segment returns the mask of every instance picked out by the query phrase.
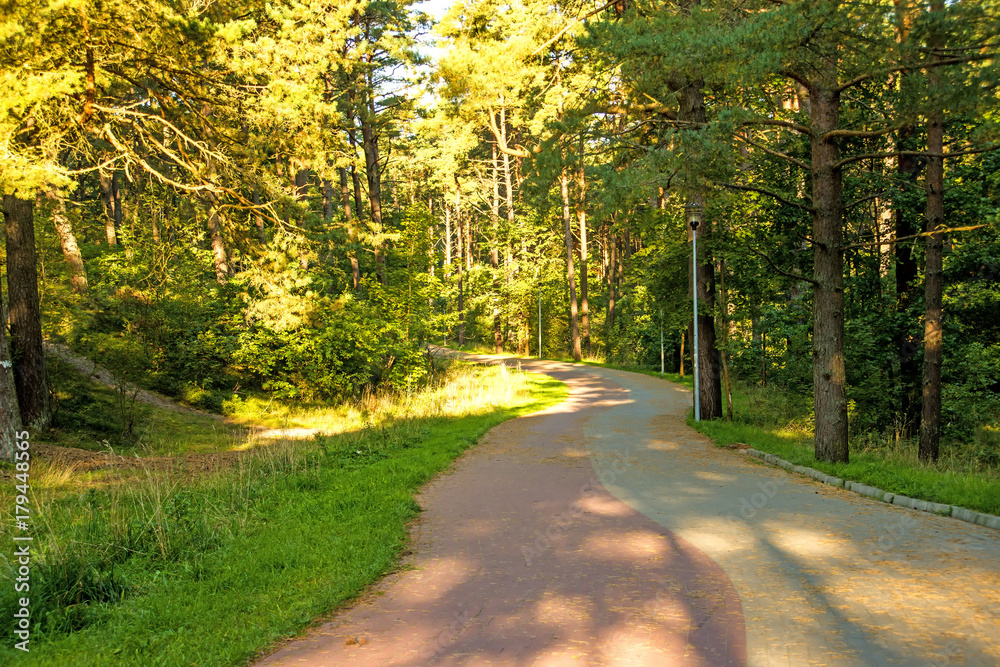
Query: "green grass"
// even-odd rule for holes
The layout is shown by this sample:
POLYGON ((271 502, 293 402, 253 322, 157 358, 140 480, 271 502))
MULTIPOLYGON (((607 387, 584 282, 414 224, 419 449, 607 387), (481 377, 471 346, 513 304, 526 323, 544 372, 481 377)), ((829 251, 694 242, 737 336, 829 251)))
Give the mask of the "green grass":
POLYGON ((732 423, 722 420, 695 422, 689 415, 688 424, 711 438, 719 446, 741 443, 782 458, 796 465, 807 466, 844 479, 874 486, 890 492, 929 501, 955 505, 1000 516, 1000 469, 985 463, 978 457, 977 448, 968 444, 943 442, 939 462, 932 464, 919 461, 917 457, 917 443, 869 434, 852 435, 850 446, 850 462, 833 464, 815 460, 814 455, 810 403, 808 399, 773 388, 736 386, 733 393, 735 418, 732 423))
MULTIPOLYGON (((407 538, 406 525, 419 513, 413 493, 497 423, 558 403, 568 394, 562 382, 496 367, 461 367, 431 388, 406 396, 372 396, 347 410, 345 420, 357 419, 355 426, 329 438, 256 450, 229 471, 195 480, 151 475, 144 482, 73 494, 49 480, 34 491, 36 554, 32 572, 34 631, 29 655, 14 651, 9 641, 0 646, 0 662, 15 660, 24 665, 239 665, 355 597, 371 583, 396 567, 407 538)), ((13 604, 12 581, 0 581, 0 614, 9 619, 13 604)), ((12 515, 12 497, 0 497, 0 511, 12 515)), ((10 529, 4 525, 0 540, 11 544, 10 529)), ((2 494, 13 486, 8 471, 2 494)))

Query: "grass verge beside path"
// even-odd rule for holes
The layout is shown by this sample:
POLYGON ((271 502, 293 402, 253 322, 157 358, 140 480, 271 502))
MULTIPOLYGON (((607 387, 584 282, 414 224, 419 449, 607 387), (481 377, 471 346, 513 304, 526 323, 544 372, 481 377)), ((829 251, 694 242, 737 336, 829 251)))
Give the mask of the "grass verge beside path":
POLYGON ((852 435, 850 445, 850 462, 833 464, 815 460, 810 400, 775 388, 733 386, 734 421, 717 420, 695 423, 689 414, 688 424, 708 436, 719 446, 746 444, 758 450, 778 456, 793 464, 813 468, 837 477, 877 487, 890 492, 924 500, 958 506, 1000 516, 1000 470, 979 460, 973 448, 955 443, 943 443, 940 460, 935 464, 920 462, 917 457, 917 443, 863 434, 852 435))
POLYGON ((719 446, 742 443, 784 459, 795 465, 810 467, 840 478, 874 486, 886 491, 919 499, 956 506, 1000 516, 1000 473, 997 469, 965 462, 960 459, 952 461, 946 456, 937 464, 924 464, 917 460, 914 442, 908 448, 893 446, 865 449, 852 442, 849 463, 828 463, 815 460, 811 433, 803 434, 794 426, 782 425, 764 426, 738 422, 712 421, 695 422, 689 418, 690 425, 711 438, 719 446))
MULTIPOLYGON (((34 534, 31 589, 32 633, 29 654, 14 650, 9 636, 0 647, 0 661, 28 665, 238 665, 354 598, 367 586, 396 567, 407 540, 407 524, 420 512, 413 494, 494 425, 563 401, 567 393, 565 385, 549 378, 493 367, 458 366, 448 378, 428 390, 401 397, 371 397, 347 410, 359 426, 340 434, 302 443, 264 449, 242 459, 229 471, 193 480, 152 474, 145 482, 78 494, 33 489, 34 534)), ((0 616, 10 619, 14 610, 13 570, 0 564, 0 616)), ((12 516, 12 474, 4 471, 0 510, 12 516)), ((7 526, 0 533, 0 543, 14 544, 7 526)))

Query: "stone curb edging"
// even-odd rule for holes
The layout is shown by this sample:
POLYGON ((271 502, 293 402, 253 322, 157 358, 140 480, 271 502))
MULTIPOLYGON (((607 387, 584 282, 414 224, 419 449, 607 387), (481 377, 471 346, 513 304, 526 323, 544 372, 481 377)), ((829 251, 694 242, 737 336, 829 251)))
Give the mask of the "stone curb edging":
POLYGON ((820 482, 848 490, 874 499, 912 509, 948 516, 985 527, 1000 530, 1000 516, 979 513, 962 507, 920 500, 884 491, 878 488, 828 475, 816 469, 795 465, 776 456, 750 448, 742 450, 754 457, 781 468, 811 477, 820 482))

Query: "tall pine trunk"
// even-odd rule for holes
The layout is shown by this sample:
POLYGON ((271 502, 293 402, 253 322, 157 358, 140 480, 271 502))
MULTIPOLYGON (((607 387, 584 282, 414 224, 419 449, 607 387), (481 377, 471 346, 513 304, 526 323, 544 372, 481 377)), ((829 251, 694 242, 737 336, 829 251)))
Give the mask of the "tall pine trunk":
POLYGON ((51 410, 42 335, 33 214, 34 200, 24 200, 11 195, 3 195, 3 210, 6 226, 6 242, 11 356, 16 362, 13 369, 18 404, 23 426, 35 430, 44 430, 51 424, 51 410))
POLYGON ((357 254, 358 231, 353 216, 353 212, 351 207, 350 190, 347 178, 346 168, 342 167, 338 169, 341 191, 341 197, 348 234, 348 239, 351 247, 348 253, 352 274, 352 285, 354 289, 358 289, 360 285, 360 269, 357 254))
POLYGON ((584 142, 581 134, 579 155, 580 161, 578 173, 578 191, 577 212, 580 229, 580 283, 581 315, 581 333, 583 340, 583 344, 589 357, 592 351, 591 346, 588 294, 588 247, 586 201, 587 188, 584 159, 584 142))
POLYGON ((105 224, 105 229, 106 239, 109 246, 117 245, 117 235, 114 214, 114 208, 112 200, 112 179, 108 177, 104 172, 99 173, 99 179, 105 224))
POLYGON ((457 251, 456 262, 458 269, 458 340, 460 348, 464 344, 465 340, 464 322, 463 263, 463 230, 461 210, 461 204, 460 187, 457 175, 455 176, 456 194, 455 212, 456 220, 457 241, 456 246, 457 251))
MULTIPOLYGON (((711 255, 712 225, 703 221, 697 231, 700 243, 697 271, 697 283, 699 308, 698 319, 698 343, 699 401, 701 418, 706 420, 717 419, 723 416, 719 356, 716 346, 716 331, 714 314, 715 284, 714 262, 711 255)), ((696 79, 688 83, 683 92, 679 118, 700 125, 706 122, 706 114, 701 81, 696 79)))
POLYGON ((70 221, 66 214, 65 201, 52 191, 48 196, 56 201, 52 214, 53 220, 65 259, 69 267, 71 287, 74 293, 81 294, 87 293, 89 287, 82 255, 80 250, 70 221))
POLYGON ((213 259, 217 281, 221 284, 225 284, 231 275, 231 271, 224 239, 221 219, 218 204, 218 195, 209 192, 204 199, 207 212, 207 225, 210 237, 213 259))
POLYGON ((376 129, 368 120, 362 120, 362 129, 363 149, 365 157, 370 210, 373 229, 376 238, 375 247, 376 275, 380 283, 384 285, 386 281, 382 208, 381 175, 378 148, 378 138, 376 129))
MULTIPOLYGON (((907 243, 895 243, 894 247, 896 300, 896 307, 900 322, 895 337, 900 373, 902 430, 904 436, 910 436, 919 430, 920 418, 920 371, 916 345, 910 333, 908 313, 914 301, 915 286, 918 275, 918 264, 911 245, 907 243)), ((904 202, 904 197, 898 196, 893 213, 896 238, 909 237, 919 232, 917 221, 919 214, 904 202)), ((897 39, 902 47, 907 42, 913 19, 913 8, 910 0, 894 0, 897 19, 897 39)), ((897 174, 901 182, 913 182, 917 177, 922 166, 915 155, 900 155, 897 159, 897 174)), ((895 149, 900 152, 914 149, 911 143, 916 134, 916 128, 910 124, 899 129, 895 149)), ((912 86, 914 73, 900 72, 900 94, 904 99, 912 86)), ((899 195, 906 193, 909 189, 904 185, 900 185, 899 195)))
POLYGON ((566 250, 567 256, 567 276, 569 289, 570 311, 570 319, 573 359, 578 362, 582 360, 582 355, 578 315, 578 311, 574 265, 574 253, 572 233, 567 169, 564 165, 561 171, 560 178, 561 193, 563 204, 563 214, 566 250))
POLYGON ((837 88, 837 66, 834 60, 827 63, 810 89, 812 194, 813 200, 814 282, 813 331, 813 364, 815 420, 814 452, 817 460, 829 462, 847 462, 849 458, 848 447, 848 427, 844 349, 844 297, 842 225, 842 175, 837 163, 841 157, 836 140, 823 140, 823 134, 839 128, 840 97, 837 88))
MULTIPOLYGON (((941 375, 943 352, 942 298, 943 290, 943 235, 936 231, 942 228, 944 213, 943 197, 944 177, 943 158, 932 155, 944 153, 943 131, 943 115, 940 108, 936 108, 928 115, 927 132, 927 150, 932 156, 928 156, 926 186, 926 223, 927 227, 925 267, 925 308, 924 359, 922 383, 922 415, 920 429, 919 458, 926 461, 937 461, 939 449, 941 410, 941 375)), ((927 72, 931 90, 939 88, 939 78, 933 69, 927 72)), ((936 1, 931 4, 931 12, 943 12, 943 2, 936 1)), ((934 39, 931 46, 937 47, 941 41, 934 39)), ((941 57, 935 52, 935 61, 941 57)))
POLYGON ((492 303, 494 352, 498 354, 502 352, 502 338, 500 304, 499 255, 499 210, 500 206, 499 185, 499 166, 497 146, 493 142, 492 147, 492 169, 491 176, 492 184, 491 217, 493 239, 490 248, 490 257, 492 274, 492 303))

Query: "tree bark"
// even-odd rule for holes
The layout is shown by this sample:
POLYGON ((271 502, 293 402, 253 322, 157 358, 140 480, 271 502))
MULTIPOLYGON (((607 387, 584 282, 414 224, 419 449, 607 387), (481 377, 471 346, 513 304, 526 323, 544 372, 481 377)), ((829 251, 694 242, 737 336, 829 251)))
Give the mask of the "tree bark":
POLYGON ((330 179, 323 179, 323 196, 324 218, 325 222, 329 223, 332 219, 333 215, 333 185, 330 179))
POLYGON ((350 197, 350 190, 348 185, 346 169, 342 167, 339 171, 342 204, 344 208, 345 221, 347 228, 349 241, 351 245, 351 249, 348 254, 352 272, 352 285, 354 289, 358 289, 360 285, 360 273, 359 262, 357 258, 356 246, 358 239, 358 232, 357 227, 354 221, 350 197))
POLYGON ((218 196, 210 192, 204 199, 207 210, 207 225, 209 231, 217 282, 224 285, 228 280, 231 274, 222 228, 222 225, 218 209, 218 196))
MULTIPOLYGON (((259 212, 259 210, 254 210, 254 220, 259 242, 263 246, 267 246, 267 239, 263 217, 259 212)), ((254 206, 258 207, 261 205, 259 191, 255 185, 253 192, 253 202, 254 206)))
POLYGON ((811 152, 814 258, 813 357, 815 425, 814 448, 816 460, 830 462, 848 462, 848 427, 844 349, 844 304, 842 204, 842 173, 835 165, 839 159, 839 148, 836 141, 823 141, 822 135, 839 127, 840 96, 837 90, 837 67, 835 59, 827 62, 810 89, 812 135, 811 152))
POLYGON ((460 348, 465 343, 464 319, 463 269, 463 227, 461 217, 461 201, 459 180, 456 174, 455 178, 456 192, 456 200, 455 207, 457 234, 456 245, 457 252, 456 263, 458 270, 458 339, 460 348))
POLYGON ((498 354, 502 352, 501 316, 499 302, 500 292, 498 247, 499 239, 499 210, 500 206, 499 187, 499 167, 496 143, 492 143, 492 185, 491 218, 493 237, 490 249, 490 255, 492 274, 493 304, 493 326, 494 352, 498 354))
POLYGON ((609 297, 607 317, 606 318, 606 336, 610 337, 615 322, 616 312, 615 308, 616 304, 616 277, 618 260, 617 257, 618 248, 617 250, 618 241, 616 236, 613 232, 609 231, 608 237, 609 253, 609 263, 607 272, 609 297))
POLYGON ((366 161, 366 171, 371 217, 373 229, 376 238, 375 247, 376 274, 380 284, 386 284, 382 215, 381 176, 378 149, 378 136, 375 129, 370 122, 362 121, 362 127, 363 149, 366 161))
POLYGON ((585 174, 584 153, 584 142, 581 134, 579 155, 580 163, 578 173, 578 189, 577 212, 580 229, 580 288, 581 310, 581 333, 583 341, 588 357, 592 354, 590 331, 588 293, 588 247, 586 202, 587 186, 585 174))
POLYGON ((114 218, 114 209, 112 201, 112 187, 111 183, 112 179, 102 172, 99 175, 101 195, 103 205, 102 208, 104 213, 106 238, 109 247, 117 244, 117 236, 114 218))
POLYGON ((17 434, 21 430, 22 424, 18 406, 16 386, 11 355, 6 332, 6 313, 3 305, 2 294, 0 294, 0 424, 4 424, 0 431, 0 460, 12 461, 17 434))
MULTIPOLYGON (((939 453, 941 410, 941 376, 943 353, 943 331, 942 308, 943 282, 943 234, 933 233, 926 237, 925 276, 925 310, 924 355, 922 385, 922 415, 920 429, 919 460, 936 461, 939 453)), ((926 224, 928 233, 935 232, 942 227, 944 215, 943 193, 944 183, 944 166, 942 157, 928 157, 926 188, 926 224)), ((943 154, 943 113, 938 107, 928 115, 927 132, 927 151, 932 154, 943 154)), ((928 70, 928 79, 932 90, 939 88, 939 79, 933 70, 928 70)), ((943 12, 943 3, 936 1, 931 4, 931 12, 943 12)), ((940 41, 932 39, 932 45, 936 47, 940 41)), ((939 60, 941 56, 935 55, 935 60, 939 60)))
POLYGON ((118 173, 117 170, 113 172, 111 182, 111 194, 113 206, 114 227, 116 238, 119 236, 122 227, 123 213, 122 199, 118 173))
POLYGON ((720 260, 719 272, 721 305, 720 314, 722 324, 721 359, 726 400, 726 421, 733 421, 733 407, 731 383, 728 356, 728 342, 730 329, 728 307, 728 297, 725 286, 726 260, 720 260))
MULTIPOLYGON (((717 419, 723 416, 720 369, 714 314, 715 284, 714 262, 711 255, 711 240, 713 225, 703 221, 697 232, 700 243, 697 272, 697 282, 699 309, 698 318, 698 356, 700 417, 705 420, 717 419)), ((683 92, 678 118, 682 120, 702 124, 707 120, 701 81, 696 79, 688 82, 683 92)), ((701 194, 694 196, 701 202, 701 194)))
MULTIPOLYGON (((896 243, 893 247, 895 262, 896 306, 900 324, 895 339, 900 370, 901 402, 901 415, 903 419, 903 435, 909 437, 919 430, 920 420, 920 374, 916 343, 910 334, 907 314, 914 302, 914 290, 918 274, 918 262, 909 243, 896 243)), ((897 200, 893 212, 896 238, 909 237, 919 232, 917 223, 918 213, 897 200)), ((901 45, 907 42, 914 17, 910 0, 893 0, 897 17, 897 38, 901 45)), ((915 181, 922 166, 916 155, 900 155, 897 159, 897 173, 901 181, 915 181)), ((916 129, 910 124, 899 129, 896 145, 897 151, 912 150, 911 141, 916 134, 916 129)), ((908 89, 912 87, 912 73, 902 72, 900 76, 900 94, 905 97, 908 89)), ((907 191, 906 186, 900 185, 900 195, 907 191)))
POLYGON ((10 353, 15 362, 13 370, 18 404, 23 425, 32 430, 46 430, 52 421, 42 333, 33 214, 35 200, 24 200, 11 195, 3 195, 3 209, 6 225, 6 243, 10 333, 10 353))
POLYGON ((560 180, 561 193, 563 204, 563 213, 566 249, 567 255, 567 276, 569 288, 571 336, 573 357, 576 362, 581 361, 582 355, 578 315, 578 311, 574 265, 574 254, 568 186, 569 179, 566 166, 561 169, 560 180))
POLYGON ((83 259, 70 221, 66 214, 64 201, 54 192, 49 192, 48 197, 55 200, 55 207, 53 211, 53 222, 59 238, 62 250, 70 272, 70 281, 73 292, 79 294, 86 294, 89 288, 83 259))

